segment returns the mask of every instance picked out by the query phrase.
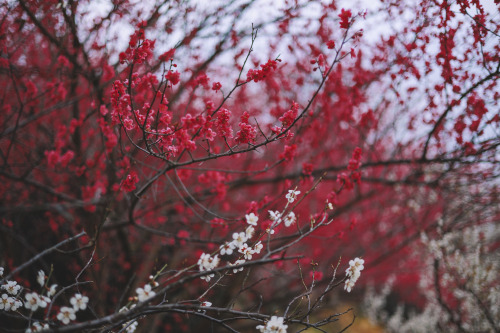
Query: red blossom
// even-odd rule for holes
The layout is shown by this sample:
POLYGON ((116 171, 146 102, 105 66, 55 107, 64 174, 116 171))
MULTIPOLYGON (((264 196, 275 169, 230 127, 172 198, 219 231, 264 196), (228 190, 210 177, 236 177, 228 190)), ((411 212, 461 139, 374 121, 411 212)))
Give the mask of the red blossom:
POLYGON ((220 90, 222 86, 220 82, 214 82, 212 85, 212 90, 216 91, 220 90))
POLYGON ((164 62, 168 61, 172 59, 174 59, 173 58, 175 54, 175 49, 170 49, 169 51, 165 52, 161 55, 159 56, 159 60, 163 61, 164 62))
POLYGON ((353 171, 357 170, 360 166, 361 164, 360 160, 362 151, 361 148, 357 147, 354 151, 352 155, 352 157, 349 161, 348 168, 349 170, 353 171))
POLYGON ((180 79, 180 74, 179 72, 170 70, 165 76, 166 79, 173 85, 175 85, 179 83, 180 79))
POLYGON ((289 110, 281 117, 278 119, 282 122, 282 126, 284 127, 286 127, 290 126, 297 117, 298 114, 299 104, 293 101, 291 109, 289 110))
POLYGON ((229 121, 231 114, 232 113, 228 110, 223 108, 216 113, 215 127, 217 135, 230 138, 233 136, 233 132, 230 126, 229 121))
POLYGON ((279 156, 280 159, 284 159, 286 161, 292 161, 296 154, 297 146, 294 144, 290 146, 286 145, 285 144, 284 150, 279 156))
POLYGON ((267 77, 273 72, 277 69, 277 62, 278 62, 282 61, 279 59, 277 60, 268 60, 267 64, 260 65, 261 69, 260 70, 256 70, 250 69, 247 74, 247 81, 251 81, 258 82, 263 80, 267 77))
POLYGON ((256 128, 252 126, 248 123, 249 116, 248 112, 245 111, 241 117, 241 122, 239 123, 240 131, 238 131, 235 138, 236 142, 240 144, 243 143, 251 143, 255 141, 256 135, 256 128))
POLYGON ((349 19, 350 19, 352 15, 351 10, 346 10, 342 8, 341 11, 340 15, 339 13, 340 23, 340 28, 345 29, 349 28, 349 19))
POLYGON ((129 192, 130 192, 136 189, 136 184, 138 183, 139 179, 139 178, 136 172, 135 171, 131 171, 122 182, 121 185, 124 191, 129 192))

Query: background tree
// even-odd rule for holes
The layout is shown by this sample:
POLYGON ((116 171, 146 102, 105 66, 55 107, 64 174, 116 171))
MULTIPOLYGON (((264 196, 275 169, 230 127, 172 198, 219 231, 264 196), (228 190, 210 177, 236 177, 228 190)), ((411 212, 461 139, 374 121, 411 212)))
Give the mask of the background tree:
POLYGON ((1 113, 0 130, 2 239, 3 295, 24 302, 17 311, 1 311, 5 329, 25 329, 47 324, 54 330, 133 330, 137 319, 149 315, 137 328, 144 331, 196 331, 210 322, 214 330, 242 331, 275 325, 298 330, 330 324, 343 313, 311 318, 321 303, 336 304, 342 295, 331 291, 341 282, 348 290, 359 274, 359 267, 345 259, 364 258, 363 278, 357 283, 370 282, 380 289, 391 275, 394 298, 408 306, 391 317, 391 303, 384 309, 371 304, 368 312, 391 328, 407 320, 424 331, 430 325, 434 330, 453 331, 498 330, 498 235, 499 117, 498 110, 500 65, 498 3, 474 1, 383 1, 368 9, 335 1, 288 1, 272 7, 265 1, 224 1, 208 5, 179 1, 152 1, 145 4, 128 1, 21 1, 1 3, 0 36, 1 113), (15 281, 26 289, 8 294, 8 281, 15 281), (32 294, 46 288, 46 306, 32 294), (421 281, 422 293, 410 287, 421 281), (347 268, 350 275, 334 274, 347 268))

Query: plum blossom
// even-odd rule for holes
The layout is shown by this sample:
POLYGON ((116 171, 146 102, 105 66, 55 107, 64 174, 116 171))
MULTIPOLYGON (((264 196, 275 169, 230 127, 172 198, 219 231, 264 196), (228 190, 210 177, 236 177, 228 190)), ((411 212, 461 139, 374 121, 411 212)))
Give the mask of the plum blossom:
POLYGON ((43 326, 38 322, 34 322, 32 326, 25 331, 26 333, 41 332, 44 330, 48 330, 50 328, 48 324, 47 323, 43 324, 43 326))
POLYGON ((287 328, 288 326, 284 324, 284 318, 282 317, 272 316, 270 320, 267 322, 265 326, 259 324, 256 328, 262 333, 286 333, 287 328))
POLYGON ((69 307, 64 306, 62 307, 61 307, 60 311, 57 315, 57 319, 62 322, 66 325, 70 323, 69 322, 76 319, 75 311, 74 309, 69 307))
POLYGON ((56 288, 59 286, 57 284, 53 284, 49 289, 47 293, 49 297, 50 296, 54 296, 56 292, 56 288))
POLYGON ((254 250, 245 243, 239 248, 238 252, 242 254, 243 254, 244 258, 248 260, 250 260, 252 259, 252 255, 256 252, 254 250))
POLYGON ((43 270, 41 270, 38 272, 37 281, 41 286, 44 286, 45 282, 45 274, 43 270))
POLYGON ((259 254, 263 248, 262 242, 260 241, 258 241, 254 246, 254 253, 259 254))
POLYGON ((293 203, 298 195, 302 192, 294 190, 289 190, 287 195, 286 196, 287 201, 288 199, 288 203, 293 203))
POLYGON ((16 281, 7 281, 7 283, 1 286, 1 288, 6 290, 7 292, 8 293, 12 295, 17 295, 21 287, 22 286, 18 285, 16 281))
POLYGON ((9 297, 8 294, 3 294, 0 298, 0 310, 11 311, 16 311, 21 305, 22 307, 22 302, 12 297, 9 297))
POLYGON ((35 291, 31 293, 27 293, 25 296, 26 301, 25 304, 26 309, 30 310, 35 311, 40 307, 41 308, 45 308, 50 300, 48 297, 38 295, 35 291))
POLYGON ((205 301, 201 303, 201 306, 204 307, 211 307, 212 305, 212 303, 208 301, 205 301))
POLYGON ((15 311, 23 305, 23 304, 20 300, 10 297, 10 305, 11 311, 15 311))
MULTIPOLYGON (((198 261, 198 264, 200 272, 209 271, 217 267, 220 261, 220 259, 216 254, 213 258, 210 254, 202 253, 198 261)), ((200 278, 208 282, 211 278, 215 276, 215 274, 211 274, 203 276, 200 278)))
POLYGON ((268 211, 270 216, 271 221, 275 222, 274 223, 274 225, 279 225, 277 224, 281 223, 281 213, 278 211, 268 211))
POLYGON ((350 260, 349 263, 350 267, 346 269, 347 280, 346 278, 344 289, 348 292, 350 292, 354 286, 356 282, 360 276, 360 272, 364 269, 364 260, 359 258, 355 258, 354 260, 350 260))
MULTIPOLYGON (((129 321, 123 324, 122 326, 125 330, 125 332, 129 333, 133 333, 136 331, 138 324, 138 322, 134 320, 135 321, 129 321)), ((130 310, 136 306, 136 304, 132 304, 130 308, 130 309, 126 306, 122 307, 119 311, 121 313, 126 312, 130 310)))
POLYGON ((234 249, 235 249, 235 244, 232 242, 226 242, 226 243, 220 246, 220 254, 223 255, 230 255, 232 254, 234 249))
POLYGON ((70 299, 70 303, 71 303, 75 311, 81 310, 85 310, 87 306, 88 300, 90 299, 86 296, 81 295, 83 294, 77 293, 70 299))
POLYGON ((0 310, 4 310, 6 311, 10 310, 10 296, 9 298, 7 294, 2 294, 2 297, 0 299, 0 310))
POLYGON ((136 321, 132 321, 134 322, 129 322, 125 325, 129 325, 126 328, 125 332, 130 333, 134 333, 136 330, 138 326, 138 322, 136 321))
POLYGON ((233 233, 233 239, 232 243, 233 243, 235 247, 239 248, 248 240, 247 236, 245 232, 242 232, 238 233, 233 233))
POLYGON ((254 213, 250 213, 250 214, 245 215, 246 219, 246 221, 249 225, 256 226, 257 226, 258 218, 254 213))
POLYGON ((156 294, 153 290, 152 292, 152 288, 150 284, 147 284, 143 287, 145 288, 138 288, 137 287, 136 292, 138 296, 138 300, 141 302, 143 302, 156 295, 156 294))
POLYGON ((295 223, 296 221, 297 220, 295 215, 294 212, 291 212, 285 217, 284 222, 286 227, 288 227, 295 223))
MULTIPOLYGON (((231 266, 238 265, 242 264, 246 262, 246 260, 241 259, 237 260, 234 264, 230 264, 231 266)), ((233 273, 236 273, 243 270, 243 267, 238 267, 240 268, 233 268, 233 273)))
POLYGON ((255 232, 255 228, 252 227, 254 226, 248 226, 245 231, 245 232, 247 239, 251 239, 253 236, 255 232))

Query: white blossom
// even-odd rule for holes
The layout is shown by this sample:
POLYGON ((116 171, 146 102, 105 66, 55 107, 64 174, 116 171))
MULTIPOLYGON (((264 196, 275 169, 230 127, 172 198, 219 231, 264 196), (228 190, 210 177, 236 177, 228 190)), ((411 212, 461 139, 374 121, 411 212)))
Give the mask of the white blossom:
POLYGON ((250 225, 257 226, 258 218, 259 217, 254 214, 255 213, 245 214, 246 222, 250 225))
POLYGON ((26 329, 25 333, 43 332, 41 331, 46 330, 50 328, 48 324, 46 322, 43 326, 38 322, 34 322, 30 328, 26 329))
POLYGON ((8 293, 12 295, 17 295, 21 287, 22 286, 18 285, 16 281, 7 281, 7 283, 1 286, 1 288, 6 290, 7 292, 8 293))
POLYGON ((48 297, 41 296, 36 293, 37 292, 33 292, 31 293, 27 293, 25 296, 26 301, 25 304, 25 308, 32 311, 36 311, 39 307, 41 308, 45 308, 50 300, 48 297))
POLYGON ((284 324, 284 318, 282 317, 272 316, 270 320, 267 322, 265 326, 259 324, 256 328, 262 333, 286 333, 287 328, 288 326, 284 324))
POLYGON ((2 294, 1 298, 0 299, 0 310, 2 310, 9 311, 11 306, 11 300, 10 302, 11 297, 10 297, 6 294, 2 294))
POLYGON ((238 250, 239 253, 243 254, 244 258, 248 260, 250 260, 252 259, 252 255, 256 252, 254 250, 245 243, 245 244, 242 245, 238 250))
POLYGON ((351 292, 351 291, 354 286, 355 282, 353 280, 349 279, 348 278, 345 282, 344 290, 348 291, 346 292, 351 292))
MULTIPOLYGON (((216 255, 213 257, 210 256, 210 254, 202 253, 198 261, 198 264, 200 272, 209 271, 217 267, 220 261, 220 258, 216 255)), ((211 278, 215 276, 215 274, 211 274, 203 276, 200 278, 208 282, 211 278)))
POLYGON ((54 296, 56 292, 56 288, 59 286, 57 284, 53 284, 49 289, 47 293, 49 297, 50 296, 54 296))
MULTIPOLYGON (((125 332, 129 333, 133 333, 137 329, 138 323, 136 320, 127 322, 121 326, 124 328, 126 327, 125 332)), ((130 308, 129 310, 129 308, 125 306, 120 309, 119 312, 126 312, 128 311, 136 306, 136 304, 132 304, 130 308)))
POLYGON ((226 242, 226 243, 220 246, 220 254, 223 255, 230 255, 232 254, 234 249, 235 249, 235 244, 232 242, 226 242))
POLYGON ((128 322, 128 323, 124 325, 128 325, 125 331, 125 332, 130 333, 134 333, 136 331, 138 324, 137 320, 132 322, 128 322))
POLYGON ((208 301, 203 301, 205 302, 202 302, 201 306, 204 307, 211 307, 212 305, 212 303, 208 301))
POLYGON ((254 246, 254 252, 257 254, 259 254, 263 248, 262 242, 260 241, 258 241, 254 246))
POLYGON ((255 232, 255 228, 252 226, 248 226, 245 231, 245 232, 247 239, 247 240, 252 238, 255 232))
POLYGON ((152 289, 151 285, 149 284, 147 284, 143 287, 145 288, 138 288, 137 287, 136 292, 138 296, 138 300, 141 302, 143 302, 152 297, 156 295, 156 294, 152 289))
POLYGON ((235 246, 235 247, 239 248, 242 245, 247 241, 247 237, 245 232, 238 232, 240 233, 234 232, 232 238, 233 238, 233 242, 235 246))
MULTIPOLYGON (((229 264, 232 266, 235 265, 239 265, 245 263, 246 261, 247 260, 240 259, 238 260, 233 264, 229 264)), ((243 267, 238 267, 240 268, 233 268, 233 273, 236 273, 243 270, 243 267)))
POLYGON ((279 225, 277 224, 281 223, 281 213, 278 211, 268 211, 270 216, 271 221, 273 221, 275 225, 279 225))
POLYGON ((79 293, 77 293, 70 299, 70 303, 71 303, 75 311, 84 310, 86 309, 89 298, 86 296, 84 296, 79 293))
POLYGON ((76 319, 75 311, 74 309, 69 307, 64 306, 62 307, 61 307, 60 311, 57 315, 57 319, 62 322, 66 325, 70 323, 69 322, 76 319))
POLYGON ((288 203, 293 203, 298 195, 302 192, 294 190, 289 190, 287 195, 286 196, 287 201, 288 199, 288 203))
POLYGON ((43 270, 41 270, 38 272, 37 281, 41 286, 44 286, 45 282, 45 274, 43 270))
POLYGON ((286 227, 288 227, 295 223, 296 221, 297 220, 295 215, 294 212, 291 212, 285 217, 284 222, 286 227))
POLYGON ((10 298, 10 307, 11 311, 15 311, 20 307, 23 305, 22 301, 18 300, 19 299, 15 299, 11 297, 10 298))
POLYGON ((0 310, 11 311, 16 311, 21 305, 22 307, 22 303, 20 300, 13 298, 15 297, 10 297, 6 294, 2 294, 1 298, 0 299, 0 310))
POLYGON ((364 269, 364 260, 359 258, 355 258, 354 260, 350 260, 349 263, 349 268, 346 269, 347 280, 346 278, 344 289, 348 292, 350 292, 354 286, 356 282, 360 276, 360 272, 364 269))

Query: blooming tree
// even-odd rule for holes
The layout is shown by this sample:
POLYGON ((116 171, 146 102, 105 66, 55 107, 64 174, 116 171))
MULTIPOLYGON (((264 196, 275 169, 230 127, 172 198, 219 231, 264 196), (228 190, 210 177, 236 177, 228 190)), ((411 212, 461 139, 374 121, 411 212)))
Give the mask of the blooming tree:
POLYGON ((500 23, 495 5, 478 1, 382 1, 365 9, 363 3, 335 1, 288 1, 270 6, 268 1, 240 0, 204 3, 195 1, 112 1, 20 0, 0 3, 0 84, 1 88, 0 155, 1 198, 0 321, 6 330, 44 331, 200 331, 210 325, 214 331, 288 332, 310 329, 341 331, 355 322, 353 310, 318 316, 318 309, 360 292, 368 282, 380 291, 389 280, 399 302, 417 309, 413 317, 388 313, 382 296, 372 296, 366 312, 389 328, 406 326, 410 330, 499 331, 498 224, 499 131, 500 23), (345 326, 330 326, 342 316, 350 318, 345 326), (421 291, 406 288, 419 283, 421 291))

